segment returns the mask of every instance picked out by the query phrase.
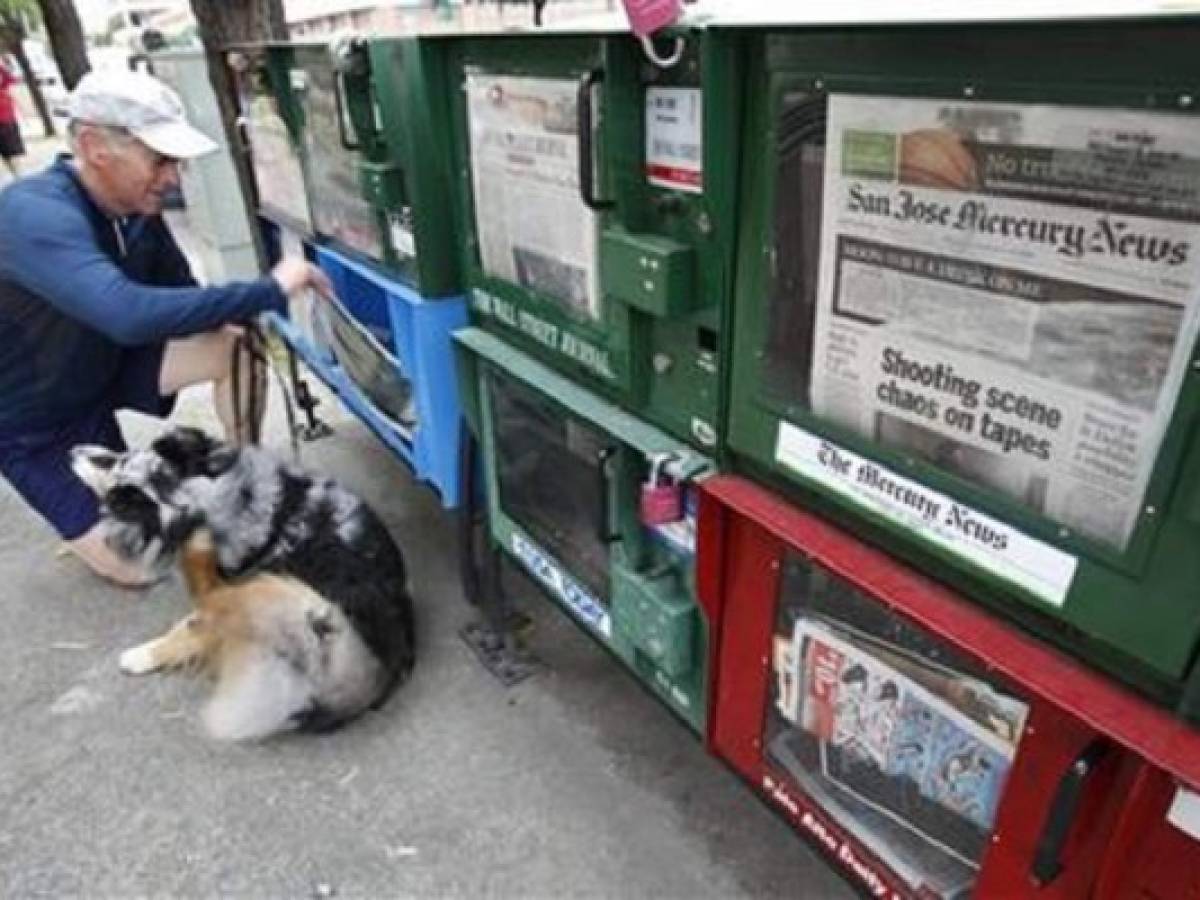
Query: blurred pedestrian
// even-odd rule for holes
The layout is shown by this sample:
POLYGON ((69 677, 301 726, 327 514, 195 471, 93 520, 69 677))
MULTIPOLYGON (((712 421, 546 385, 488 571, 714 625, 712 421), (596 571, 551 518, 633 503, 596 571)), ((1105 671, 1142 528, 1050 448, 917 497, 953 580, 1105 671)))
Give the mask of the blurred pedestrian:
POLYGON ((0 156, 12 176, 16 178, 20 173, 16 160, 25 154, 25 149, 21 135, 16 105, 11 88, 17 84, 17 80, 0 61, 0 156))

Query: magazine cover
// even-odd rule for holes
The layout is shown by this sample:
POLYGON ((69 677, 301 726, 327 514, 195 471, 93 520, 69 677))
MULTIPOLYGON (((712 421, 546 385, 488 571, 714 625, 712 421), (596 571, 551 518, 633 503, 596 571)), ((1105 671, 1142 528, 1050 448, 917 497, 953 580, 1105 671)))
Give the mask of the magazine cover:
POLYGON ((819 620, 798 619, 793 636, 793 658, 807 661, 807 674, 800 683, 801 720, 806 728, 812 723, 819 729, 813 732, 834 752, 823 755, 825 777, 916 831, 969 859, 971 838, 959 836, 965 823, 989 831, 1015 747, 956 707, 949 698, 938 696, 873 656, 819 620), (928 811, 912 797, 914 787, 918 796, 939 808, 928 811))
POLYGON ((772 668, 764 740, 765 758, 917 892, 943 897, 968 896, 990 836, 1029 710, 1027 705, 983 680, 955 651, 924 632, 889 615, 886 606, 797 558, 786 564, 772 652, 772 668))

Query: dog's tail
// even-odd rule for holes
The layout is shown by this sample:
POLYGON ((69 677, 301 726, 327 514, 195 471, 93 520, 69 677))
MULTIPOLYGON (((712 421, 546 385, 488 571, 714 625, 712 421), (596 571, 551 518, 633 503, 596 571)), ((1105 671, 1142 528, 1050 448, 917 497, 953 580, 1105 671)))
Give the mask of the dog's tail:
POLYGON ((265 574, 235 588, 244 598, 236 607, 243 618, 239 625, 230 629, 231 639, 225 641, 216 672, 216 688, 203 717, 212 736, 232 740, 254 740, 292 729, 325 730, 364 711, 378 694, 384 670, 341 610, 298 581, 265 574))
POLYGON ((312 705, 312 692, 308 681, 285 660, 259 647, 247 647, 241 659, 227 659, 218 676, 216 688, 203 713, 204 724, 211 736, 220 740, 247 741, 262 739, 296 727, 296 716, 312 705))

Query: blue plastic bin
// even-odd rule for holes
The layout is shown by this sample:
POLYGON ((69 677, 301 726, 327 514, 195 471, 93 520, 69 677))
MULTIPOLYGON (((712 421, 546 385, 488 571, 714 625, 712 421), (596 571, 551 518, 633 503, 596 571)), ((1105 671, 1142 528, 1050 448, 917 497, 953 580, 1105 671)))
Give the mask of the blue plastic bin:
POLYGON ((335 392, 341 401, 423 480, 438 492, 446 509, 457 508, 462 500, 458 456, 464 427, 453 360, 451 333, 467 323, 467 307, 463 297, 428 299, 370 267, 326 247, 315 248, 317 262, 329 276, 340 299, 356 320, 367 327, 393 353, 412 385, 417 424, 410 439, 381 414, 346 372, 287 319, 271 313, 267 321, 302 357, 310 369, 335 392))

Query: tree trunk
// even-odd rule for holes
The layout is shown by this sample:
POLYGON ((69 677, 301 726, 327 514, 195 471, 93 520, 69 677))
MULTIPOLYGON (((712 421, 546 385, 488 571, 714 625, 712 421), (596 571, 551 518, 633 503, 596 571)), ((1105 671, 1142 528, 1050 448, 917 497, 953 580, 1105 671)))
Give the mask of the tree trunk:
POLYGON ((205 51, 209 77, 218 103, 227 143, 230 148, 260 266, 266 268, 267 260, 260 230, 257 226, 256 191, 249 153, 237 124, 239 114, 236 86, 225 60, 225 49, 231 45, 287 39, 287 29, 281 0, 191 0, 191 7, 205 51))
POLYGON ((78 81, 90 70, 82 25, 72 0, 38 0, 45 28, 48 35, 52 51, 65 86, 69 90, 73 90, 78 81))
POLYGON ((21 22, 12 20, 4 16, 0 16, 0 45, 15 58, 36 110, 41 120, 46 137, 56 137, 56 131, 53 120, 23 45, 25 30, 21 22))

